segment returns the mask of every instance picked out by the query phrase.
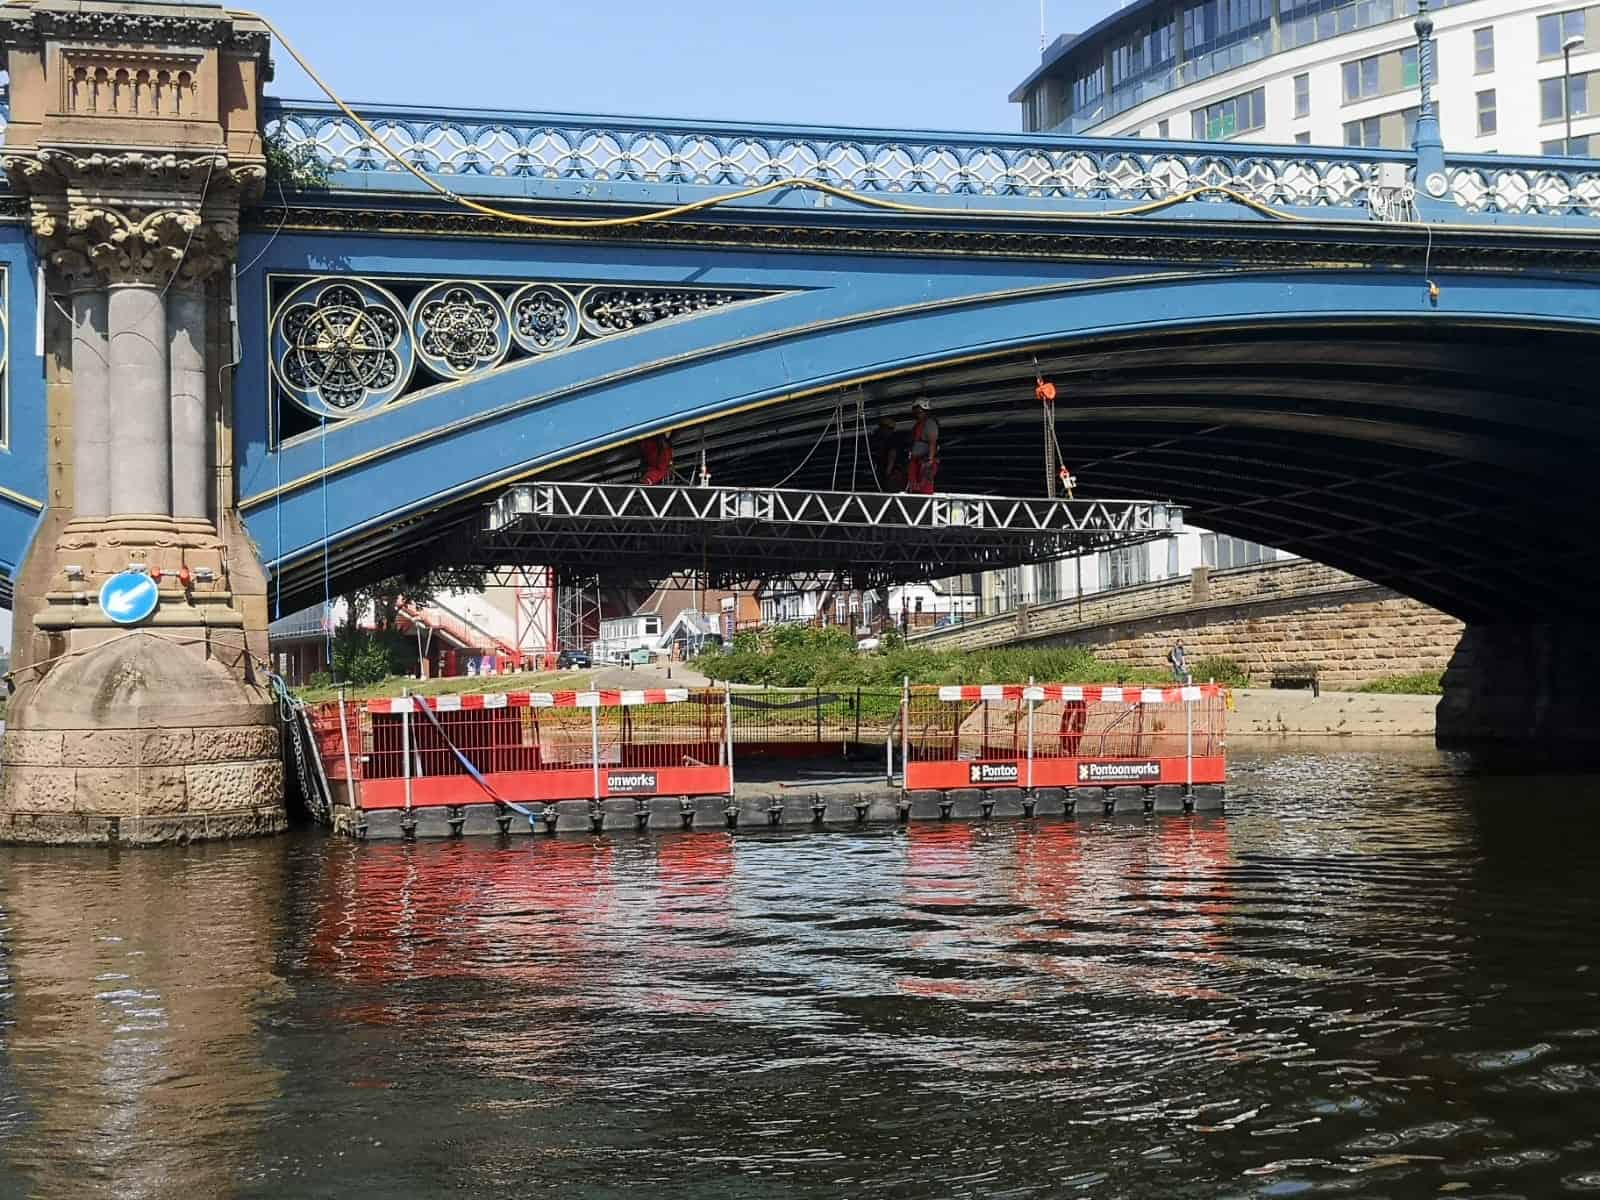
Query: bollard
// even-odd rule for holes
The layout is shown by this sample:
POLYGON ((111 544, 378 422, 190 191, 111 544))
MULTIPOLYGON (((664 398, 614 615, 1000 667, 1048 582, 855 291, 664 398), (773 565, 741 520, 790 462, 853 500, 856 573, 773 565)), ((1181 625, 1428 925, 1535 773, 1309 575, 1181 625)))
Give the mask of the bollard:
POLYGON ((557 827, 559 812, 557 805, 553 803, 547 803, 542 810, 541 818, 544 824, 546 834, 553 835, 557 832, 557 827))
POLYGON ((603 832, 604 826, 604 812, 602 804, 599 800, 590 800, 589 805, 589 816, 591 831, 596 834, 603 832))
POLYGON ((950 819, 952 813, 954 801, 949 798, 947 793, 941 791, 938 805, 939 809, 939 815, 941 820, 946 820, 950 819))
POLYGON ((364 840, 368 837, 369 828, 368 823, 364 821, 359 821, 354 828, 355 837, 359 840, 364 840))
POLYGON ((988 821, 992 819, 995 801, 986 794, 980 801, 980 806, 981 816, 984 821, 988 821))
POLYGON ((1115 800, 1113 790, 1109 787, 1104 787, 1102 790, 1103 815, 1109 816, 1113 814, 1115 809, 1115 800))
POLYGON ((1142 788, 1143 794, 1143 812, 1145 816, 1153 815, 1155 806, 1154 791, 1153 787, 1146 786, 1142 788))
POLYGON ((856 815, 856 820, 858 824, 865 824, 870 804, 863 794, 859 792, 853 805, 856 815))
POLYGON ((822 800, 819 793, 814 792, 811 803, 812 819, 814 825, 821 825, 824 821, 826 813, 826 802, 822 800))
POLYGON ((1193 813, 1195 808, 1195 798, 1193 784, 1186 784, 1184 789, 1183 800, 1183 809, 1185 813, 1193 813))
POLYGON ((1075 817, 1076 813, 1077 801, 1071 789, 1065 789, 1063 817, 1075 817))
POLYGON ((507 812, 497 815, 496 822, 500 836, 505 837, 509 837, 511 832, 512 814, 507 812))
POLYGON ((447 821, 452 839, 462 837, 465 819, 464 810, 459 806, 449 806, 447 821))
POLYGON ((414 841, 416 836, 417 822, 415 817, 409 809, 402 815, 400 826, 403 840, 414 841))
POLYGON ((635 817, 637 831, 646 831, 650 822, 651 811, 649 798, 641 797, 636 800, 635 817))
POLYGON ((679 807, 682 828, 686 830, 692 829, 695 818, 695 807, 690 798, 685 796, 680 798, 679 807))
POLYGON ((739 809, 736 802, 731 797, 724 808, 724 815, 727 828, 731 830, 737 828, 739 817, 739 809))
POLYGON ((1023 812, 1024 817, 1030 819, 1035 817, 1037 801, 1037 796, 1031 790, 1024 793, 1022 800, 1023 812))
POLYGON ((897 819, 899 823, 903 825, 908 823, 910 817, 912 805, 910 800, 903 792, 897 802, 897 819))
POLYGON ((781 798, 774 796, 769 799, 768 812, 768 822, 771 827, 781 826, 783 818, 784 806, 781 798))

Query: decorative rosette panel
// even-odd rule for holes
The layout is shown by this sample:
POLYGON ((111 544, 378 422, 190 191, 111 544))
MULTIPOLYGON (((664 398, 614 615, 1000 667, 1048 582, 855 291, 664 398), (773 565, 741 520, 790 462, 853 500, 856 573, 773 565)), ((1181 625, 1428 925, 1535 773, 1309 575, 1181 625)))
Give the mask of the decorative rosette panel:
POLYGON ((510 349, 509 319, 502 298, 482 283, 453 281, 435 284, 421 292, 412 303, 410 321, 418 358, 432 372, 446 379, 460 378, 499 365, 510 349))
POLYGON ((576 340, 580 332, 576 301, 566 290, 551 284, 534 283, 523 287, 514 294, 509 304, 512 335, 520 348, 530 354, 542 354, 565 348, 576 340))
POLYGON ((604 286, 590 288, 583 294, 579 304, 579 312, 584 333, 597 338, 628 331, 673 318, 704 312, 747 298, 737 293, 715 291, 660 288, 630 288, 604 286))
POLYGON ((387 291, 362 279, 317 279, 297 287, 280 306, 272 331, 272 366, 279 383, 295 403, 316 417, 343 418, 378 407, 399 395, 411 377, 416 352, 405 308, 387 291))

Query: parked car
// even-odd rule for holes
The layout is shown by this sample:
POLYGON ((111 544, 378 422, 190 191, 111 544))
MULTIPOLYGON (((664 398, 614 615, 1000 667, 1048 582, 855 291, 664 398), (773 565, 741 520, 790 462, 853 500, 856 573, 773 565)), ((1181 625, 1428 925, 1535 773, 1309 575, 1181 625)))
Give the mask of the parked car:
POLYGON ((592 665, 591 655, 586 651, 579 649, 568 649, 560 652, 557 665, 559 669, 590 669, 592 665))

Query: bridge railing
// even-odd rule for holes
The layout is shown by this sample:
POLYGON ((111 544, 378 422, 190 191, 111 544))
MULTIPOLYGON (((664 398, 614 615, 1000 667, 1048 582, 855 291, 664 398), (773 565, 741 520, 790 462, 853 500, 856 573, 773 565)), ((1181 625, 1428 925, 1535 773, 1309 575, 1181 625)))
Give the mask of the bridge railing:
MULTIPOLYGON (((1412 151, 1081 137, 1046 134, 945 133, 385 106, 360 110, 384 144, 411 165, 465 195, 560 195, 560 184, 606 185, 608 194, 584 193, 592 199, 624 199, 630 187, 649 190, 640 200, 686 195, 689 189, 733 190, 791 178, 812 180, 865 195, 968 208, 991 202, 1001 207, 1025 201, 1059 204, 1065 213, 1172 199, 1203 188, 1228 189, 1262 204, 1367 220, 1378 188, 1415 180, 1415 157, 1412 151)), ((1600 164, 1586 159, 1449 154, 1445 198, 1468 216, 1534 215, 1593 218, 1600 215, 1600 164)), ((309 145, 341 185, 406 191, 419 186, 332 104, 271 100, 265 109, 269 133, 289 145, 309 145)), ((1193 197, 1195 204, 1223 204, 1227 197, 1215 191, 1193 197)))
MULTIPOLYGON (((425 174, 451 178, 448 187, 463 192, 507 192, 509 181, 571 181, 739 189, 788 178, 809 179, 865 194, 933 198, 1023 199, 1128 204, 1173 198, 1201 187, 1227 187, 1268 205, 1365 211, 1367 189, 1376 183, 1380 163, 1412 163, 1409 152, 1066 137, 1043 134, 941 133, 512 113, 473 110, 381 107, 360 110, 385 145, 425 174)), ((331 104, 274 101, 266 109, 269 133, 289 145, 310 145, 334 175, 390 176, 399 190, 408 185, 406 174, 331 104)))

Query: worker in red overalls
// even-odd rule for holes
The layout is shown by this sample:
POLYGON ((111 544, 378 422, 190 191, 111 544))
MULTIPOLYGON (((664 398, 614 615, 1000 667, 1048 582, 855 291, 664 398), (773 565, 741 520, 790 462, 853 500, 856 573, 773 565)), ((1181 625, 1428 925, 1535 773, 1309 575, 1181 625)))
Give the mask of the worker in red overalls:
POLYGON ((665 433, 652 436, 642 441, 640 451, 643 468, 639 482, 645 485, 655 485, 667 482, 671 479, 673 456, 671 430, 665 433))
POLYGON ((919 494, 932 494, 939 463, 939 424, 931 414, 927 398, 919 398, 913 405, 914 426, 908 458, 906 491, 919 494))

